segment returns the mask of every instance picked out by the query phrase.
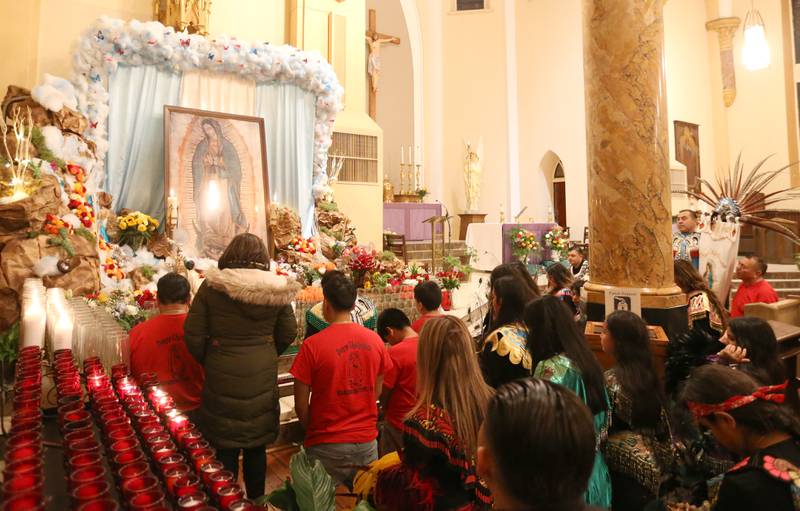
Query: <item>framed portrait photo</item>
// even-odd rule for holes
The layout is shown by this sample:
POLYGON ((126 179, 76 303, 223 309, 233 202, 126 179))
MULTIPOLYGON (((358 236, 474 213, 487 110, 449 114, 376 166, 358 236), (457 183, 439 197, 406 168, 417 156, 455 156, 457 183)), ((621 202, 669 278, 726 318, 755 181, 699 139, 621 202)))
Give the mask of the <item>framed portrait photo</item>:
POLYGON ((264 122, 262 118, 185 108, 165 105, 164 112, 165 154, 165 197, 168 231, 189 255, 218 259, 232 238, 247 231, 260 236, 267 246, 271 246, 269 234, 269 189, 264 122))

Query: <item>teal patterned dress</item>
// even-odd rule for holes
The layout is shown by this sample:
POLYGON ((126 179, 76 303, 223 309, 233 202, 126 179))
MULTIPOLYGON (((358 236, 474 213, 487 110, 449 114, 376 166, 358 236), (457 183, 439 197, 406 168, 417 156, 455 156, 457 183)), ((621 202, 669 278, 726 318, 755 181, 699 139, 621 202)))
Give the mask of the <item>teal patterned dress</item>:
MULTIPOLYGON (((586 501, 588 505, 604 508, 610 508, 612 502, 611 498, 612 492, 610 476, 602 450, 608 435, 609 415, 607 410, 594 415, 594 424, 596 435, 596 456, 586 495, 586 501)), ((539 362, 534 371, 534 377, 544 379, 566 387, 573 391, 585 402, 587 398, 585 386, 579 371, 565 355, 559 354, 549 359, 539 362)), ((605 398, 608 404, 607 394, 605 398)))

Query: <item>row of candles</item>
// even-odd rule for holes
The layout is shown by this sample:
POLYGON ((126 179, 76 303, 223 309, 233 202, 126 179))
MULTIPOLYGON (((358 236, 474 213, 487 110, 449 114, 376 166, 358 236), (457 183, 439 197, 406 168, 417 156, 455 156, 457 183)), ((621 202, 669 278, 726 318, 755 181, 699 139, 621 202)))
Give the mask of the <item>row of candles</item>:
POLYGON ((42 373, 41 363, 42 351, 39 346, 29 346, 21 349, 16 367, 13 407, 10 432, 7 440, 4 461, 2 493, 2 511, 39 511, 44 509, 43 478, 43 463, 42 414, 40 406, 42 373))
POLYGON ((62 349, 71 347, 72 343, 74 323, 62 288, 45 289, 41 279, 33 278, 27 278, 23 284, 22 297, 22 311, 21 326, 22 346, 34 346, 43 348, 46 333, 51 342, 54 350, 62 349))

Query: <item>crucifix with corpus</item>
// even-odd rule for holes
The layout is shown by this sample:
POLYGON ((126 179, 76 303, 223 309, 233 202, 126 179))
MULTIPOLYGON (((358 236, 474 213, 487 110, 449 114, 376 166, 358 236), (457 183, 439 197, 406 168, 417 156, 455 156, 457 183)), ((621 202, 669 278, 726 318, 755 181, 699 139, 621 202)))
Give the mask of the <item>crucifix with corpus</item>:
POLYGON ((377 32, 376 19, 376 12, 373 8, 368 10, 368 29, 365 36, 368 47, 367 71, 370 76, 369 105, 369 114, 371 118, 376 119, 376 94, 378 90, 378 85, 380 69, 380 49, 382 44, 392 44, 399 45, 401 40, 397 37, 377 32))

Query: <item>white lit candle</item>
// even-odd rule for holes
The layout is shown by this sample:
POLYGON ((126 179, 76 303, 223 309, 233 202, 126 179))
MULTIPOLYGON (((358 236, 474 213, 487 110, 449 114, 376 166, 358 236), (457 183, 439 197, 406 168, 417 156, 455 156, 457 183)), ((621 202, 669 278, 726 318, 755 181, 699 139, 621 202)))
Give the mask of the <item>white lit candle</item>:
POLYGON ((404 165, 405 163, 405 157, 404 152, 405 150, 403 146, 401 144, 401 165, 404 165))
POLYGON ((35 300, 30 302, 24 311, 22 322, 22 347, 33 346, 43 347, 45 334, 46 322, 46 316, 40 300, 35 300))
POLYGON ((71 320, 66 314, 63 313, 55 325, 53 333, 53 350, 66 349, 71 349, 72 347, 73 324, 71 320))

